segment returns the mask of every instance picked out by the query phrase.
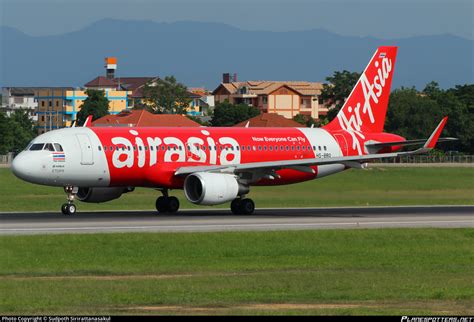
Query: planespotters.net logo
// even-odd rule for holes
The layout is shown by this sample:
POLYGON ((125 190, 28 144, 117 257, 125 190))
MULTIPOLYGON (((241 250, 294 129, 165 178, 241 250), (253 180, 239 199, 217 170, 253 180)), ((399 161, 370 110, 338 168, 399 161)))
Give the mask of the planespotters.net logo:
POLYGON ((417 316, 413 317, 404 316, 401 318, 401 322, 474 322, 474 317, 441 317, 437 316, 435 317, 421 317, 417 316))

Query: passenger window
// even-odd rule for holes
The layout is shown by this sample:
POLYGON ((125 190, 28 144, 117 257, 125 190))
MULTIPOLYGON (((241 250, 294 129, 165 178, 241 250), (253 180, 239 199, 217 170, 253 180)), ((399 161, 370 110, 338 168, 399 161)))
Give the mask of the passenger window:
POLYGON ((44 144, 42 143, 37 144, 39 143, 35 144, 34 144, 30 147, 30 151, 35 151, 42 150, 44 146, 44 144))
POLYGON ((324 151, 327 151, 327 147, 325 145, 324 147, 324 151))
POLYGON ((258 146, 258 150, 261 151, 262 150, 262 146, 258 146))
POLYGON ((263 146, 264 151, 267 151, 267 146, 265 146, 267 145, 263 146))
POLYGON ((63 149, 61 145, 57 143, 54 143, 55 150, 59 152, 63 152, 63 149))
POLYGON ((286 151, 289 151, 289 148, 291 147, 287 146, 286 147, 286 151))
POLYGON ((294 148, 296 147, 292 146, 291 145, 291 150, 294 151, 294 148))
POLYGON ((269 151, 273 151, 273 146, 270 145, 269 147, 269 151))
POLYGON ((98 146, 98 150, 101 151, 102 151, 102 150, 101 146, 98 146))
POLYGON ((306 151, 306 146, 302 146, 302 150, 305 151, 306 151))
POLYGON ((318 146, 318 150, 321 151, 321 146, 318 146))
POLYGON ((245 146, 242 146, 241 149, 243 151, 245 151, 245 146))

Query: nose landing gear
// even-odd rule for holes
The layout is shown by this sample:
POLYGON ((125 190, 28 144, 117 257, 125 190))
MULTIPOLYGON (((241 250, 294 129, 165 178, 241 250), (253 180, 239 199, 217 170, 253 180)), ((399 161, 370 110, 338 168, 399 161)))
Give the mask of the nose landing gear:
POLYGON ((74 215, 76 212, 76 207, 74 203, 73 202, 78 191, 78 187, 68 186, 64 186, 64 190, 67 195, 67 203, 63 204, 61 207, 61 211, 63 215, 74 215))
POLYGON ((176 213, 179 209, 180 204, 178 199, 173 196, 169 197, 167 188, 162 190, 163 195, 156 199, 156 208, 159 213, 168 213, 172 214, 176 213))

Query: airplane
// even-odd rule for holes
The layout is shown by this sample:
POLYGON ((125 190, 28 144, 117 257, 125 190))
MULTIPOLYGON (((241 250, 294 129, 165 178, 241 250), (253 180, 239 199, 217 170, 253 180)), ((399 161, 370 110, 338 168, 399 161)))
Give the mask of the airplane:
POLYGON ((435 147, 437 141, 448 141, 454 138, 439 138, 447 120, 445 116, 427 140, 407 140, 401 136, 383 131, 397 51, 397 47, 382 46, 377 49, 335 119, 322 128, 272 128, 198 127, 188 128, 166 127, 91 127, 91 115, 83 126, 53 130, 37 137, 13 160, 12 171, 20 179, 36 184, 63 187, 68 201, 60 207, 63 215, 72 215, 76 213, 75 199, 91 203, 105 202, 119 198, 122 194, 132 192, 136 186, 157 189, 162 195, 157 198, 155 205, 158 213, 174 214, 179 210, 179 199, 168 194, 171 189, 183 189, 187 200, 195 204, 211 206, 231 202, 230 208, 233 214, 250 215, 254 213, 255 203, 247 196, 252 186, 282 185, 317 179, 352 168, 364 169, 369 161, 427 152, 435 147), (417 144, 422 146, 415 150, 402 152, 402 147, 417 144))

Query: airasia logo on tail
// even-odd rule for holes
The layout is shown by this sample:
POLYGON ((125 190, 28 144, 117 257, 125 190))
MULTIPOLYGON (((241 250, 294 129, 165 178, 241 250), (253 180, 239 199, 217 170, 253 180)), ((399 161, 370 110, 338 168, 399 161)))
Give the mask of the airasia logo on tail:
POLYGON ((374 115, 374 108, 376 109, 380 98, 384 92, 388 80, 393 68, 392 59, 388 58, 385 53, 380 53, 377 59, 374 63, 375 72, 370 81, 367 75, 367 70, 363 72, 357 83, 353 93, 351 94, 346 103, 338 114, 337 117, 340 127, 351 135, 352 139, 352 149, 357 150, 358 154, 362 154, 362 142, 365 138, 362 131, 365 122, 369 121, 371 125, 377 121, 374 115))

